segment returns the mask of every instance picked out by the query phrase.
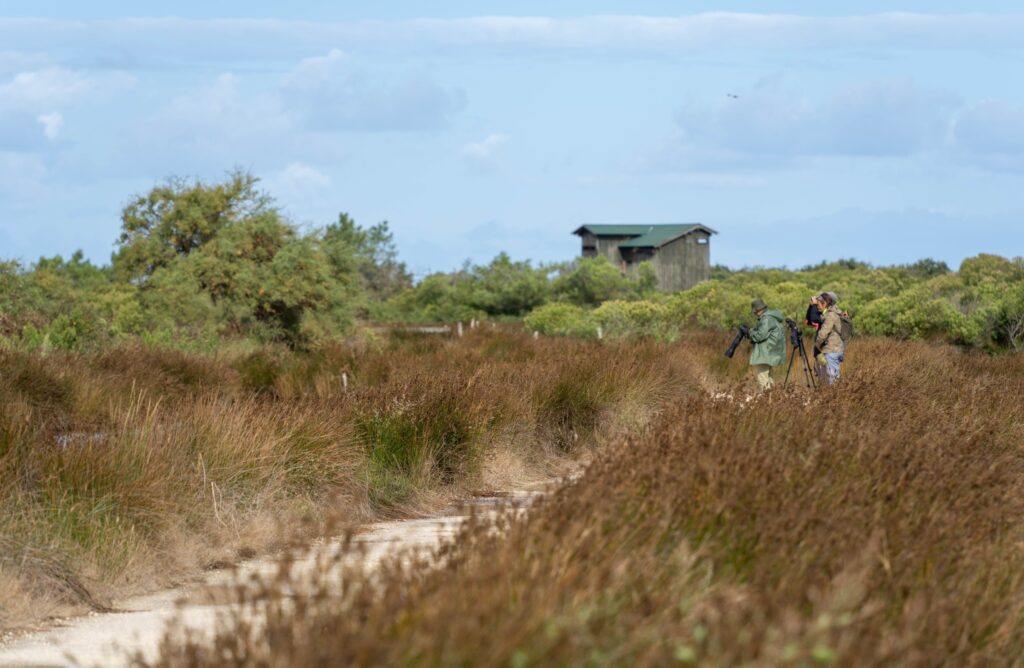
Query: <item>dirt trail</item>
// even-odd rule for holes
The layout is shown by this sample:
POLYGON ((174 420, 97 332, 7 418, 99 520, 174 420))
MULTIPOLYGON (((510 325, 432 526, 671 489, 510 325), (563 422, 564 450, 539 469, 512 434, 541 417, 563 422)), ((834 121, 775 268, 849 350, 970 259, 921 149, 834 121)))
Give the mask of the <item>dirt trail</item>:
MULTIPOLYGON (((120 602, 117 612, 93 614, 72 620, 62 626, 22 637, 0 648, 0 667, 102 666, 113 667, 125 664, 125 655, 138 652, 148 658, 154 657, 168 624, 172 619, 183 629, 193 632, 211 631, 218 614, 229 610, 226 603, 210 603, 211 597, 203 593, 246 580, 254 574, 272 574, 278 571, 279 556, 248 561, 234 571, 210 573, 199 585, 169 590, 120 602)), ((387 556, 406 549, 431 549, 447 538, 452 537, 473 508, 491 513, 513 505, 527 504, 544 493, 548 483, 497 496, 472 499, 446 514, 424 519, 381 522, 367 525, 360 530, 354 541, 365 546, 366 563, 370 568, 387 556)), ((293 562, 293 573, 311 570, 317 560, 338 550, 341 541, 329 540, 313 544, 304 556, 293 562)))

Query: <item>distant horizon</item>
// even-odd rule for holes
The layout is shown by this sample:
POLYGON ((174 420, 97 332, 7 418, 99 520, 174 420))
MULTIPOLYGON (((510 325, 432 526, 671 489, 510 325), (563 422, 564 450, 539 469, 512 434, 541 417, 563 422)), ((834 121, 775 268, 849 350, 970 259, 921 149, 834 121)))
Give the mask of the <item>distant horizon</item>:
POLYGON ((898 13, 882 0, 859 2, 856 15, 808 0, 734 0, 713 5, 689 0, 521 2, 452 2, 430 9, 411 1, 344 4, 313 0, 286 7, 265 0, 177 3, 172 18, 123 0, 45 1, 0 16, 0 255, 27 260, 81 250, 96 264, 108 263, 124 202, 174 174, 213 181, 238 164, 258 175, 289 218, 301 226, 329 224, 343 210, 365 225, 388 219, 402 258, 417 276, 487 262, 502 250, 518 260, 561 262, 579 253, 571 230, 583 222, 692 221, 717 229, 711 261, 727 266, 798 266, 852 256, 880 266, 933 258, 951 266, 984 251, 1008 257, 1024 256, 1024 204, 1018 195, 1024 170, 1024 86, 1017 84, 1024 51, 1024 11, 1006 0, 902 2, 898 13))

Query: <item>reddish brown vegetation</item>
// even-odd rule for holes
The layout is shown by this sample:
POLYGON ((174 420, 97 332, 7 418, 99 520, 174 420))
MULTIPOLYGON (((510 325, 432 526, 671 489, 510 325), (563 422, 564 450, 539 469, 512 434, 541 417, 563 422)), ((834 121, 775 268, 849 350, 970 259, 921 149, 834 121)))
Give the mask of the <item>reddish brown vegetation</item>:
POLYGON ((306 355, 270 348, 212 358, 144 348, 127 348, 86 355, 0 352, 0 627, 13 626, 75 606, 103 607, 120 595, 165 585, 210 564, 219 564, 299 538, 320 535, 327 520, 349 524, 378 516, 423 511, 465 491, 515 482, 515 477, 546 475, 565 452, 593 441, 594 431, 638 420, 679 375, 664 367, 657 346, 603 350, 594 344, 531 338, 499 331, 454 338, 407 336, 327 346, 306 355))
MULTIPOLYGON (((711 665, 986 665, 1015 663, 1024 652, 1024 403, 1024 358, 968 356, 949 348, 862 340, 853 348, 843 384, 813 395, 793 390, 753 401, 714 399, 704 392, 680 391, 652 423, 635 433, 623 432, 606 445, 581 479, 564 487, 525 515, 500 518, 470 522, 455 543, 411 565, 395 560, 373 575, 351 571, 340 596, 328 580, 309 596, 281 597, 280 582, 270 582, 248 601, 267 612, 267 627, 235 619, 210 647, 169 642, 159 666, 268 665, 656 665, 704 663, 711 665)), ((701 339, 658 349, 661 367, 689 377, 691 390, 701 384, 699 368, 719 369, 720 341, 701 339)))

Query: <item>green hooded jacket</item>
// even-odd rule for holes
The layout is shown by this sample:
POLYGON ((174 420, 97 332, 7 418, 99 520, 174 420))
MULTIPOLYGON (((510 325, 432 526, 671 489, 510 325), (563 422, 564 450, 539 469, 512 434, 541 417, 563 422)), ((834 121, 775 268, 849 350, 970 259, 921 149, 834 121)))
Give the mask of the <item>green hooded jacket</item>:
POLYGON ((784 363, 786 355, 786 339, 784 327, 784 315, 778 309, 768 309, 760 318, 756 326, 750 330, 750 338, 754 345, 750 360, 750 365, 766 364, 772 366, 780 365, 784 363))

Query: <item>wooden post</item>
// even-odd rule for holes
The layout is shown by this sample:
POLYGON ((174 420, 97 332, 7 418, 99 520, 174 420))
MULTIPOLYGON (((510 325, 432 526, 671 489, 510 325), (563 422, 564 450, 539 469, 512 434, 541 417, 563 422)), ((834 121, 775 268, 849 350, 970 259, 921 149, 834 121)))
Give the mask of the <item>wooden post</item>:
POLYGON ((457 335, 460 339, 461 338, 463 337, 463 325, 461 321, 460 320, 457 324, 457 335))
POLYGON ((539 338, 539 332, 534 330, 533 335, 534 340, 538 340, 539 338))
POLYGON ((603 339, 603 331, 601 326, 599 325, 597 328, 597 338, 599 341, 603 339))
POLYGON ((348 386, 348 381, 347 372, 342 372, 341 376, 341 380, 342 386, 343 391, 347 392, 348 386))

